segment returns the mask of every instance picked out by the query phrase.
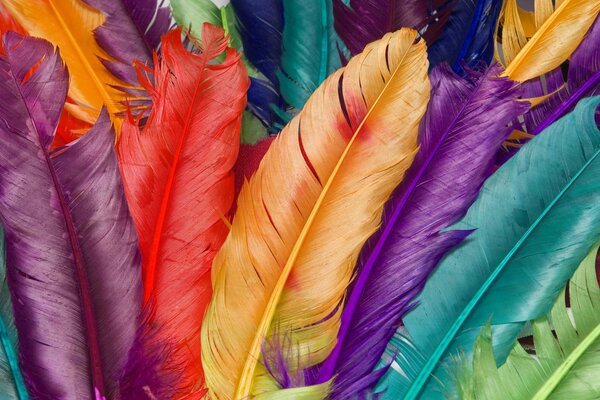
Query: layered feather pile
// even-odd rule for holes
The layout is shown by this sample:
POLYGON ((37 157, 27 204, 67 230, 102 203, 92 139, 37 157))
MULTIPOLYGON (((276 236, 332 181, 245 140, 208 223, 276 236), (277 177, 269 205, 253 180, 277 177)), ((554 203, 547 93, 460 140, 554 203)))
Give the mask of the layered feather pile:
POLYGON ((172 0, 166 5, 156 0, 0 0, 0 361, 0 400, 349 399, 599 399, 600 283, 600 95, 600 3, 596 0, 536 0, 533 5, 516 0, 172 0))

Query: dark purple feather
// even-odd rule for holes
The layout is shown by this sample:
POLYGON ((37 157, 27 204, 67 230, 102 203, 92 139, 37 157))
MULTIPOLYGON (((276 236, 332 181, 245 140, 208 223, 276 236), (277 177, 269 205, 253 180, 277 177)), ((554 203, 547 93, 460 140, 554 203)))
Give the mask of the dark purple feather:
MULTIPOLYGON (((48 151, 68 92, 68 74, 64 64, 50 43, 37 38, 26 38, 11 32, 4 36, 5 56, 0 57, 0 112, 3 122, 0 127, 0 219, 6 230, 7 262, 7 277, 13 301, 23 373, 32 397, 38 399, 116 399, 120 390, 119 381, 127 375, 126 366, 140 328, 141 288, 141 269, 136 233, 128 211, 113 145, 114 135, 106 112, 102 112, 96 125, 81 139, 53 153, 48 151), (36 72, 27 77, 33 66, 36 72)), ((152 387, 154 382, 137 382, 152 387)))
POLYGON ((386 207, 382 228, 362 251, 357 274, 344 309, 336 348, 321 367, 318 382, 324 382, 336 376, 331 399, 345 399, 361 393, 375 383, 379 375, 372 372, 404 314, 414 306, 414 300, 437 263, 448 250, 462 241, 469 233, 464 231, 441 232, 460 218, 476 197, 483 182, 491 172, 495 154, 509 133, 507 125, 515 113, 522 111, 517 99, 519 94, 510 80, 495 77, 500 71, 498 67, 489 68, 483 75, 468 70, 468 80, 458 77, 445 65, 431 72, 432 94, 429 106, 421 127, 420 140, 421 148, 408 174, 386 207))
POLYGON ((160 37, 167 32, 171 24, 170 8, 158 4, 158 0, 84 0, 87 4, 101 11, 106 17, 105 23, 93 32, 98 43, 117 62, 110 60, 103 60, 103 62, 114 75, 123 81, 134 86, 138 86, 137 76, 133 67, 134 60, 152 67, 153 63, 152 54, 157 50, 160 43, 160 37))

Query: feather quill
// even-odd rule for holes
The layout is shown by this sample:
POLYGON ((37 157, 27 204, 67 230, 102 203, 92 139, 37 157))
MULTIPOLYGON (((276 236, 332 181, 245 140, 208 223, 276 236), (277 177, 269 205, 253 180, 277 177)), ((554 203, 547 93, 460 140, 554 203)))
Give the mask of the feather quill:
POLYGON ((416 154, 418 125, 430 96, 425 45, 414 30, 403 29, 368 46, 362 54, 352 59, 345 68, 337 71, 311 96, 303 111, 293 119, 272 144, 257 171, 241 191, 231 232, 215 259, 213 267, 213 297, 202 327, 202 359, 210 395, 220 399, 245 398, 249 396, 303 396, 307 398, 324 398, 330 383, 305 387, 303 380, 287 379, 291 375, 322 362, 331 351, 335 343, 344 293, 351 279, 360 248, 378 226, 385 201, 401 180, 416 154), (287 342, 293 359, 287 363, 291 373, 283 376, 259 356, 266 337, 265 349, 270 343, 287 342))
POLYGON ((498 67, 490 68, 484 75, 472 72, 468 81, 456 76, 443 65, 431 72, 432 96, 420 135, 420 150, 405 180, 388 203, 380 232, 362 253, 355 282, 346 302, 336 348, 321 367, 319 382, 324 382, 336 376, 332 399, 353 398, 377 382, 378 374, 371 373, 404 314, 414 307, 414 299, 422 288, 429 274, 445 253, 463 239, 468 232, 458 231, 443 233, 439 231, 460 219, 477 196, 480 187, 491 172, 495 154, 508 134, 507 124, 522 107, 516 100, 519 92, 514 89, 511 81, 494 77, 500 72, 498 67))
POLYGON ((184 372, 177 385, 178 395, 196 399, 202 396, 203 380, 200 356, 200 328, 204 311, 211 295, 210 267, 214 256, 229 231, 222 217, 228 214, 234 198, 234 178, 232 170, 238 153, 241 117, 245 106, 245 95, 249 82, 240 58, 233 49, 227 47, 227 38, 221 28, 204 24, 199 55, 190 53, 182 46, 179 29, 164 36, 162 47, 162 61, 155 66, 155 85, 146 87, 153 97, 153 108, 143 132, 131 121, 125 122, 118 149, 125 189, 139 237, 143 263, 144 298, 151 311, 148 324, 158 329, 158 340, 174 345, 174 352, 165 365, 165 369, 180 369, 184 372), (220 65, 211 62, 225 51, 227 56, 220 65))
POLYGON ((600 98, 584 99, 575 110, 533 139, 486 181, 477 200, 460 223, 451 229, 477 229, 464 243, 444 258, 430 278, 418 298, 419 305, 402 319, 422 362, 409 363, 416 358, 411 354, 399 354, 395 361, 395 366, 379 384, 385 398, 441 398, 444 392, 452 392, 453 382, 444 366, 462 350, 469 356, 477 335, 491 317, 497 360, 503 362, 524 324, 548 312, 560 290, 581 261, 600 237, 600 183, 596 178, 600 172, 600 133, 594 120, 594 114, 600 98), (395 368, 405 371, 417 371, 401 375, 395 368))
MULTIPOLYGON (((19 334, 19 347, 23 373, 32 397, 38 399, 113 399, 121 389, 121 379, 127 376, 126 365, 137 335, 141 296, 139 254, 134 226, 130 219, 113 148, 113 135, 107 114, 103 113, 94 128, 80 140, 54 153, 48 151, 67 94, 68 78, 66 68, 49 42, 8 33, 4 38, 6 53, 0 60, 2 95, 0 114, 5 122, 0 130, 3 154, 0 158, 0 217, 5 228, 8 266, 7 276, 13 302, 15 323, 19 334), (27 80, 26 73, 39 62, 39 66, 27 80)), ((153 381, 139 384, 152 386, 153 381)))
POLYGON ((580 265, 568 285, 568 291, 562 290, 549 314, 532 322, 533 339, 535 346, 535 354, 531 355, 517 342, 513 348, 505 364, 498 368, 494 359, 491 332, 489 325, 485 327, 477 340, 473 354, 472 370, 466 364, 457 371, 461 381, 459 385, 461 399, 472 400, 480 399, 491 400, 524 400, 591 399, 600 397, 600 384, 596 378, 600 367, 598 355, 600 351, 600 291, 596 269, 596 257, 598 253, 597 244, 580 265), (566 307, 566 298, 569 302, 570 308, 566 307))
POLYGON ((102 107, 106 107, 119 132, 122 119, 119 115, 125 110, 124 100, 135 99, 140 95, 135 90, 137 82, 132 65, 135 60, 151 65, 152 46, 158 43, 158 37, 168 28, 170 21, 167 8, 157 8, 157 0, 90 0, 86 3, 78 0, 2 0, 3 4, 30 35, 43 37, 59 48, 70 72, 71 80, 69 95, 75 104, 67 104, 68 111, 79 119, 92 123, 96 120, 102 107))

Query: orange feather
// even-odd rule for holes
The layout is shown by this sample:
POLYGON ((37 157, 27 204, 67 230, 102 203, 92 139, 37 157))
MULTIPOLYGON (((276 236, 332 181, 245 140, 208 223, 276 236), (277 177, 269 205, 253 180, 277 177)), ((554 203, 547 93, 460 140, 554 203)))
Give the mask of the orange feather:
POLYGON ((229 47, 223 29, 205 23, 200 54, 192 54, 183 48, 180 38, 181 30, 171 31, 162 40, 162 61, 156 64, 154 73, 155 85, 146 88, 153 98, 153 109, 142 133, 131 120, 126 120, 117 146, 126 194, 137 230, 142 254, 145 301, 150 308, 149 324, 159 332, 158 339, 173 345, 174 351, 165 368, 182 370, 183 378, 179 381, 178 398, 200 398, 203 394, 203 376, 200 357, 200 328, 205 309, 211 297, 210 267, 214 256, 229 232, 222 218, 230 211, 234 195, 234 176, 232 171, 238 154, 241 117, 246 104, 246 92, 250 82, 238 54, 229 47), (221 64, 210 62, 225 51, 227 56, 221 64))

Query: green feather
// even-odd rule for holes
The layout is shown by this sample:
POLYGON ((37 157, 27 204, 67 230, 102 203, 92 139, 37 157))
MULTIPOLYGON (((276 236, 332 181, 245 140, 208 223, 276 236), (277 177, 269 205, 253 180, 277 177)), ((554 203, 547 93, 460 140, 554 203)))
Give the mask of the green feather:
POLYGON ((11 299, 6 280, 6 263, 4 233, 0 226, 0 348, 0 400, 28 400, 29 398, 19 366, 17 355, 17 333, 14 323, 11 299))
POLYGON ((285 25, 283 31, 283 52, 281 62, 281 69, 278 73, 281 94, 285 102, 297 109, 301 109, 312 93, 325 79, 328 75, 339 68, 341 64, 338 48, 338 41, 333 26, 332 0, 283 0, 283 5, 285 25))
POLYGON ((462 220, 450 229, 475 229, 471 236, 440 263, 417 300, 419 305, 402 320, 413 344, 425 361, 418 365, 407 362, 405 355, 399 352, 394 366, 380 382, 378 390, 387 389, 383 397, 389 399, 437 399, 452 391, 455 381, 449 373, 453 359, 463 352, 470 359, 476 337, 490 318, 494 341, 494 350, 498 363, 505 360, 526 321, 534 320, 548 313, 560 291, 600 236, 600 133, 593 117, 600 100, 600 96, 582 100, 573 112, 558 121, 526 145, 485 183, 479 197, 462 220), (416 375, 407 373, 405 378, 398 370, 419 370, 416 375))
POLYGON ((505 364, 497 369, 493 353, 491 329, 488 325, 476 341, 473 359, 473 367, 461 366, 459 384, 461 399, 484 400, 584 400, 600 398, 600 316, 600 292, 595 262, 598 249, 597 244, 580 265, 569 284, 569 297, 573 322, 570 317, 565 300, 565 289, 561 292, 550 314, 532 322, 535 351, 534 355, 529 355, 519 343, 515 345, 505 364))

